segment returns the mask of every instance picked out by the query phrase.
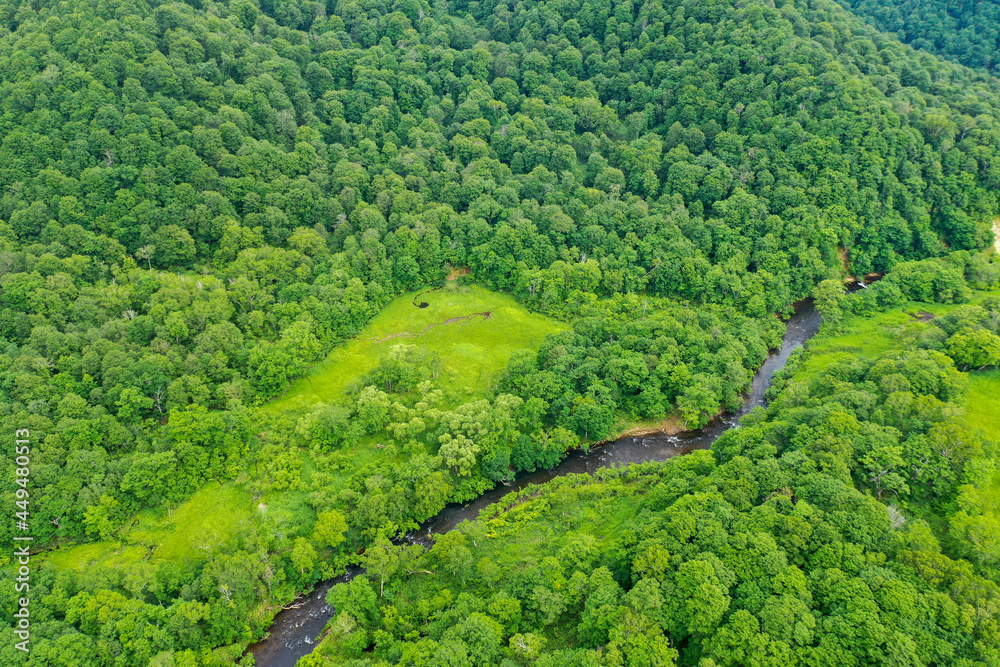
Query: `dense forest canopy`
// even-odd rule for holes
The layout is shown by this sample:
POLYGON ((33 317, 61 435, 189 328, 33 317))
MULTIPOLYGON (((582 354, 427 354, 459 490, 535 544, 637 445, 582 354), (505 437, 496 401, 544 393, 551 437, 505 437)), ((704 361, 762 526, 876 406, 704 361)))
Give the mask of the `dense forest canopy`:
POLYGON ((945 57, 973 68, 982 68, 992 72, 1000 60, 1000 3, 995 0, 905 0, 901 2, 885 0, 843 0, 842 4, 864 17, 880 30, 897 36, 900 40, 913 46, 945 57))
MULTIPOLYGON (((619 420, 677 418, 692 427, 735 405, 767 351, 780 342, 780 320, 796 301, 815 293, 831 322, 842 307, 842 277, 891 273, 849 308, 870 312, 914 298, 956 303, 997 282, 996 265, 979 252, 990 243, 1000 177, 1000 90, 995 79, 906 47, 830 2, 420 2, 67 2, 0 2, 0 420, 9 433, 24 427, 32 432, 31 508, 38 550, 82 543, 106 554, 102 567, 44 568, 35 581, 38 665, 232 664, 265 629, 276 608, 376 544, 523 471, 549 467, 571 450, 612 434, 619 420), (471 280, 515 296, 523 306, 569 323, 538 348, 515 356, 485 396, 457 396, 439 381, 435 359, 402 342, 340 400, 288 415, 259 409, 326 353, 358 332, 397 295, 443 282, 453 267, 469 267, 471 280), (172 511, 212 482, 240 488, 256 507, 230 541, 206 542, 189 561, 151 557, 153 537, 134 526, 172 511)), ((987 323, 953 343, 962 367, 978 366, 987 323)), ((14 610, 13 592, 3 591, 4 615, 14 610)), ((14 498, 14 481, 4 478, 4 499, 14 498)))

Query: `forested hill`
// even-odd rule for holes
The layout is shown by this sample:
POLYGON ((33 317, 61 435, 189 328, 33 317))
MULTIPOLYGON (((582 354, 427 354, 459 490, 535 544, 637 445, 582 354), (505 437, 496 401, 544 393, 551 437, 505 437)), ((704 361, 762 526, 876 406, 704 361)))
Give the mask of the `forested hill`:
POLYGON ((1000 3, 995 0, 907 0, 901 2, 890 0, 841 0, 843 4, 863 16, 880 30, 897 35, 899 39, 914 46, 976 68, 982 68, 992 71, 1000 61, 1000 3))
MULTIPOLYGON (((233 664, 279 608, 364 549, 525 470, 550 466, 572 448, 609 435, 618 420, 662 420, 675 410, 691 426, 738 404, 754 370, 781 339, 777 318, 822 282, 896 268, 904 279, 868 292, 903 301, 910 281, 942 300, 965 299, 966 287, 997 283, 982 254, 1000 204, 1000 87, 993 78, 909 48, 830 1, 700 1, 386 2, 118 2, 114 0, 0 0, 0 426, 30 430, 32 546, 46 555, 32 590, 39 642, 33 665, 56 665, 233 664), (503 376, 477 378, 483 391, 446 386, 435 362, 414 346, 398 345, 355 378, 354 393, 286 415, 259 408, 403 293, 442 284, 452 268, 468 267, 479 286, 514 296, 490 295, 525 321, 543 312, 535 331, 560 331, 512 360, 503 376), (195 496, 225 511, 232 537, 196 536, 195 496), (170 549, 156 531, 172 521, 170 549)), ((3 502, 14 506, 15 478, 0 478, 3 502)), ((16 605, 13 589, 2 588, 3 619, 16 605)), ((0 542, 10 543, 11 522, 2 522, 0 542)))
POLYGON ((415 2, 256 5, 240 0, 230 4, 7 3, 2 14, 10 33, 1 40, 3 98, 0 216, 9 222, 8 243, 19 248, 57 242, 55 256, 90 255, 87 278, 109 277, 103 268, 138 254, 157 266, 224 265, 245 247, 286 246, 294 229, 316 227, 348 271, 391 291, 434 276, 447 261, 472 264, 479 278, 537 300, 555 260, 602 269, 592 288, 601 293, 638 289, 772 310, 801 295, 837 261, 837 246, 843 246, 856 273, 884 270, 897 260, 986 245, 999 177, 996 87, 963 69, 921 56, 862 25, 833 3, 656 3, 542 2, 529 5, 455 4, 463 20, 415 2))

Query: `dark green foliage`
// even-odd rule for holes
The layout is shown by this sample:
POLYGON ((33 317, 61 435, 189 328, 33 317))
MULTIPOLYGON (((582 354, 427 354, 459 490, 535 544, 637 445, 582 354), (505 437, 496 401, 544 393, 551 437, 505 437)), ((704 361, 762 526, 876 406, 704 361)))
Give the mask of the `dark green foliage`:
POLYGON ((616 412, 622 411, 634 418, 657 419, 675 402, 688 425, 697 429, 722 410, 737 409, 755 370, 763 361, 769 349, 780 344, 780 327, 773 318, 754 320, 732 310, 693 309, 677 307, 649 310, 647 317, 635 312, 637 308, 647 309, 660 304, 619 299, 611 301, 600 314, 576 320, 573 331, 549 337, 536 354, 513 359, 499 384, 501 389, 544 404, 546 422, 575 431, 582 437, 598 441, 609 433, 616 412))
MULTIPOLYGON (((996 28, 1000 23, 1000 3, 995 0, 902 0, 841 0, 841 4, 852 9, 882 31, 895 34, 900 40, 920 49, 937 54, 971 67, 985 69, 992 72, 1000 60, 1000 37, 996 28)), ((915 81, 919 79, 919 74, 911 73, 915 81)))
MULTIPOLYGON (((1000 95, 994 81, 919 54, 871 30, 830 2, 658 2, 422 3, 212 2, 126 4, 4 0, 0 10, 0 423, 32 431, 32 513, 37 548, 119 537, 140 510, 165 511, 211 480, 244 483, 253 494, 282 496, 281 508, 260 508, 236 542, 211 551, 197 568, 143 558, 127 575, 100 567, 39 582, 44 605, 35 664, 173 664, 233 664, 247 641, 262 635, 265 614, 378 538, 379 591, 414 563, 388 554, 384 539, 523 471, 552 466, 571 446, 608 434, 618 416, 660 418, 675 405, 691 426, 737 404, 752 370, 778 341, 776 314, 839 273, 899 272, 870 291, 875 308, 910 297, 960 302, 966 287, 996 284, 997 267, 979 256, 997 208, 1000 95), (319 406, 308 415, 266 417, 253 411, 401 292, 441 281, 451 267, 469 266, 473 278, 548 314, 577 321, 572 334, 550 340, 535 357, 515 359, 496 396, 443 410, 434 388, 435 362, 402 353, 378 368, 349 406, 319 406), (367 436, 386 457, 344 475, 345 451, 367 436), (310 537, 316 516, 346 516, 349 528, 335 546, 310 537)), ((574 613, 586 618, 586 646, 607 644, 611 660, 666 665, 675 651, 657 631, 657 595, 690 633, 708 633, 727 617, 726 596, 737 590, 756 620, 733 615, 736 636, 760 626, 778 638, 785 607, 756 614, 766 591, 740 590, 706 548, 677 578, 631 588, 629 554, 579 559, 587 582, 547 562, 510 576, 510 593, 492 600, 464 597, 412 657, 393 654, 395 630, 352 631, 349 613, 339 628, 342 654, 357 661, 374 644, 395 662, 486 665, 500 661, 584 663, 586 654, 541 657, 543 637, 527 628, 556 627, 574 613), (516 626, 516 652, 503 648, 516 626)), ((868 519, 847 482, 910 459, 938 441, 924 402, 907 413, 906 392, 945 392, 924 376, 941 358, 927 353, 908 389, 888 370, 872 396, 852 392, 843 402, 879 413, 865 464, 850 463, 838 447, 804 464, 836 475, 810 482, 809 496, 846 498, 868 519)), ((975 316, 940 343, 963 366, 991 365, 993 324, 975 316)), ((479 576, 468 539, 439 564, 460 584, 479 576)), ((724 487, 722 513, 743 512, 761 499, 744 479, 724 487)), ((904 495, 912 483, 886 473, 877 492, 904 495)), ((453 602, 443 592, 421 612, 427 619, 453 602)), ((857 542, 872 551, 877 529, 857 529, 857 542)), ((676 499, 668 488, 649 494, 666 509, 676 499)), ((939 476, 945 498, 956 470, 939 476)), ((724 538, 713 522, 703 539, 724 538)))

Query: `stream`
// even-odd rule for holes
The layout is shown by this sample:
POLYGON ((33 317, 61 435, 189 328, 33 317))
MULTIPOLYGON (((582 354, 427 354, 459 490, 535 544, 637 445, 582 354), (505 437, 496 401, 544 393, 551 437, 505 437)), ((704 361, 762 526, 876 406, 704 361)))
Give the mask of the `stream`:
MULTIPOLYGON (((764 395, 775 373, 785 366, 791 353, 817 333, 821 319, 810 301, 798 302, 793 316, 788 320, 781 348, 771 352, 754 377, 743 407, 738 412, 719 416, 701 429, 672 435, 657 433, 641 436, 627 436, 592 448, 587 452, 575 449, 559 465, 547 470, 519 474, 510 485, 497 487, 466 504, 449 505, 423 525, 419 531, 406 535, 405 542, 429 544, 431 535, 447 533, 464 520, 474 520, 482 509, 500 500, 504 495, 532 484, 542 484, 559 476, 576 473, 592 473, 599 468, 620 466, 651 461, 661 461, 699 449, 708 449, 721 434, 736 426, 739 419, 754 408, 765 404, 764 395)), ((296 602, 294 607, 279 612, 275 617, 268 637, 249 647, 258 667, 293 667, 299 659, 312 651, 318 637, 335 611, 326 602, 327 591, 335 584, 348 581, 364 570, 356 567, 339 577, 321 582, 309 596, 296 602)))

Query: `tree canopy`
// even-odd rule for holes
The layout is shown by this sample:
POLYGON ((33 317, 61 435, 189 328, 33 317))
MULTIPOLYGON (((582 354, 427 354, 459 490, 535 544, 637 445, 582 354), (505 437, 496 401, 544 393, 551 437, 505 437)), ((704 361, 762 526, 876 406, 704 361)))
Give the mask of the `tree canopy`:
MULTIPOLYGON (((362 580, 338 597, 337 650, 354 659, 373 646, 391 663, 485 664, 541 661, 550 637, 572 617, 574 649, 543 660, 587 663, 605 646, 608 664, 666 665, 683 655, 719 664, 744 638, 779 664, 786 652, 835 636, 842 650, 902 661, 945 659, 952 636, 993 649, 965 612, 993 598, 954 600, 893 569, 914 591, 925 629, 840 619, 839 587, 897 555, 878 520, 858 528, 845 552, 816 556, 819 575, 804 589, 827 607, 824 634, 803 621, 794 638, 781 618, 815 618, 804 593, 765 611, 745 582, 762 577, 725 566, 723 548, 685 555, 675 570, 584 535, 565 544, 567 561, 511 581, 497 562, 483 561, 477 535, 442 539, 429 556, 395 550, 390 539, 520 473, 553 466, 569 451, 614 434, 617 423, 674 416, 692 428, 739 404, 754 370, 780 341, 781 323, 799 300, 815 295, 827 319, 874 312, 910 299, 960 304, 974 289, 996 286, 997 264, 981 252, 991 243, 1000 182, 1000 86, 989 76, 902 45, 829 0, 0 0, 0 424, 30 432, 33 546, 47 554, 32 586, 40 638, 30 664, 228 665, 300 591, 364 558, 377 591, 362 580), (266 405, 393 300, 454 273, 564 322, 569 329, 518 355, 481 396, 456 396, 439 380, 439 360, 404 341, 340 399, 277 415, 266 405), (386 606, 402 576, 439 569, 456 582, 505 589, 504 597, 455 598, 445 587, 418 613, 439 626, 416 641, 386 606), (212 483, 246 494, 229 533, 194 536, 172 513, 212 483), (188 559, 158 544, 150 522, 197 545, 188 559), (838 280, 888 273, 859 297, 843 299, 838 280), (76 546, 81 562, 59 568, 60 548, 76 546)), ((1000 361, 996 308, 988 303, 937 323, 919 354, 885 358, 878 369, 838 365, 845 382, 859 384, 836 425, 802 415, 802 435, 825 437, 815 452, 801 442, 768 442, 790 461, 781 487, 722 482, 724 460, 698 458, 705 485, 690 489, 722 514, 701 536, 770 553, 785 537, 768 526, 744 531, 743 518, 790 488, 808 489, 809 507, 841 492, 866 515, 880 498, 921 496, 907 469, 952 437, 934 411, 950 409, 952 365, 989 370, 1000 361), (857 451, 837 439, 858 428, 857 451)), ((980 533, 974 502, 948 486, 967 473, 955 462, 935 468, 935 498, 964 503, 966 534, 980 533)), ((821 537, 841 521, 817 517, 811 526, 821 537)), ((9 508, 15 496, 15 478, 0 481, 9 508)), ((6 619, 17 603, 9 590, 0 601, 6 619)), ((747 467, 785 465, 744 455, 747 467)), ((963 643, 960 659, 986 660, 963 643)), ((10 540, 11 523, 0 524, 0 540, 10 540)))

